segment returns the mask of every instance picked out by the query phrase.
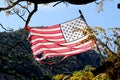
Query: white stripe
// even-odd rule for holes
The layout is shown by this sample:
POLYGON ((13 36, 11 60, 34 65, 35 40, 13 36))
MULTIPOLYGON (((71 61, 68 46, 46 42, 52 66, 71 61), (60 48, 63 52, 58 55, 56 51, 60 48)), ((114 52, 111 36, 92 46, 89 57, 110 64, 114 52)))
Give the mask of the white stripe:
POLYGON ((47 32, 45 31, 53 31, 60 30, 60 27, 57 28, 47 29, 48 28, 44 29, 39 28, 41 29, 37 28, 32 28, 32 30, 39 31, 43 32, 41 31, 45 32, 43 31, 47 32))
POLYGON ((63 34, 62 33, 52 34, 43 34, 31 32, 30 35, 34 35, 41 36, 51 36, 49 37, 58 36, 62 36, 63 34))

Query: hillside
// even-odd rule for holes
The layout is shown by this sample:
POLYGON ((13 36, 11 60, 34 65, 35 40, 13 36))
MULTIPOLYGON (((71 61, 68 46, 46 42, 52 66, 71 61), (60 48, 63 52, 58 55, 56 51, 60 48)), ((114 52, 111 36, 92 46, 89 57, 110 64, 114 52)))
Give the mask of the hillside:
POLYGON ((100 64, 101 58, 99 54, 92 50, 87 52, 82 53, 75 56, 70 57, 59 63, 52 65, 48 65, 46 64, 42 65, 37 63, 34 59, 32 55, 32 54, 27 37, 28 34, 26 32, 26 37, 25 41, 21 43, 20 39, 22 35, 21 29, 13 32, 1 32, 0 35, 0 80, 7 80, 5 79, 14 80, 32 80, 30 79, 38 80, 36 79, 42 80, 42 79, 46 80, 50 80, 54 75, 63 73, 66 74, 70 74, 74 71, 83 69, 85 66, 90 65, 94 67, 96 67, 100 66, 100 64), (19 44, 17 47, 16 44, 19 44), (11 48, 12 47, 14 48, 11 48))

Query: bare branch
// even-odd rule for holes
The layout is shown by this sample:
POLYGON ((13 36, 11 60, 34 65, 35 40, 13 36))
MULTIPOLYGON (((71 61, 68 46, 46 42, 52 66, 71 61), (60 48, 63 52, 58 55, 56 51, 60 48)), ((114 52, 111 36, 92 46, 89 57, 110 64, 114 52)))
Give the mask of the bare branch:
POLYGON ((0 26, 6 31, 13 31, 13 29, 7 30, 1 23, 0 26))
POLYGON ((102 45, 102 47, 105 47, 105 50, 108 54, 109 52, 114 55, 120 59, 120 57, 109 48, 107 42, 106 44, 103 42, 99 40, 96 41, 100 42, 98 43, 102 45))
POLYGON ((19 6, 27 10, 30 15, 30 11, 28 10, 29 9, 25 7, 20 4, 18 4, 19 6))
POLYGON ((14 10, 13 10, 15 14, 16 14, 25 22, 27 21, 18 13, 14 10))
POLYGON ((97 3, 98 12, 104 11, 103 10, 103 4, 104 0, 102 0, 99 2, 95 1, 96 5, 97 3))
POLYGON ((8 6, 4 8, 0 8, 0 12, 2 10, 7 10, 12 8, 20 2, 23 0, 17 0, 17 1, 8 6))

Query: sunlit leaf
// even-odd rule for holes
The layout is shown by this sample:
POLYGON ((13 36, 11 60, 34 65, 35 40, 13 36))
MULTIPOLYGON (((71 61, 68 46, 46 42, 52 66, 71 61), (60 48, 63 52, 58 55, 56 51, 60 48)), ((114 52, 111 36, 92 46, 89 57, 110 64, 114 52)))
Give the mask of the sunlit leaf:
POLYGON ((98 30, 102 33, 105 33, 105 29, 104 29, 101 27, 96 27, 94 28, 98 30))
POLYGON ((6 16, 9 16, 11 13, 11 11, 7 11, 9 10, 5 11, 6 12, 6 16))

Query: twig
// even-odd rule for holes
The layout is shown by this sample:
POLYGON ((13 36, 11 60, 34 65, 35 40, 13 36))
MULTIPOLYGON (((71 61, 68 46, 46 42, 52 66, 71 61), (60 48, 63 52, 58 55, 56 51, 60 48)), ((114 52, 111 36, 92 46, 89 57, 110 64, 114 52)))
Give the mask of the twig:
POLYGON ((120 59, 120 57, 109 48, 107 44, 105 44, 105 47, 114 55, 118 58, 120 59))
POLYGON ((107 50, 108 51, 120 59, 120 57, 115 53, 108 47, 107 42, 106 44, 101 41, 98 40, 100 44, 106 48, 107 50))
POLYGON ((14 10, 13 10, 15 14, 16 14, 25 22, 27 21, 19 14, 14 10))
POLYGON ((107 67, 107 63, 106 65, 105 60, 101 52, 101 51, 97 45, 97 50, 98 50, 103 61, 105 65, 105 67, 107 67))
POLYGON ((52 6, 54 7, 59 4, 63 2, 64 1, 60 1, 56 3, 52 6))
POLYGON ((10 5, 6 7, 2 8, 0 8, 0 12, 2 10, 7 10, 12 8, 20 2, 24 0, 17 0, 17 1, 10 5))
POLYGON ((96 4, 99 4, 103 2, 105 0, 101 0, 100 2, 95 1, 96 4))
POLYGON ((20 4, 18 4, 19 6, 27 10, 29 14, 32 13, 28 10, 29 9, 25 7, 20 4))
POLYGON ((0 26, 6 31, 13 31, 13 29, 9 30, 8 30, 4 27, 3 26, 1 23, 0 26))

